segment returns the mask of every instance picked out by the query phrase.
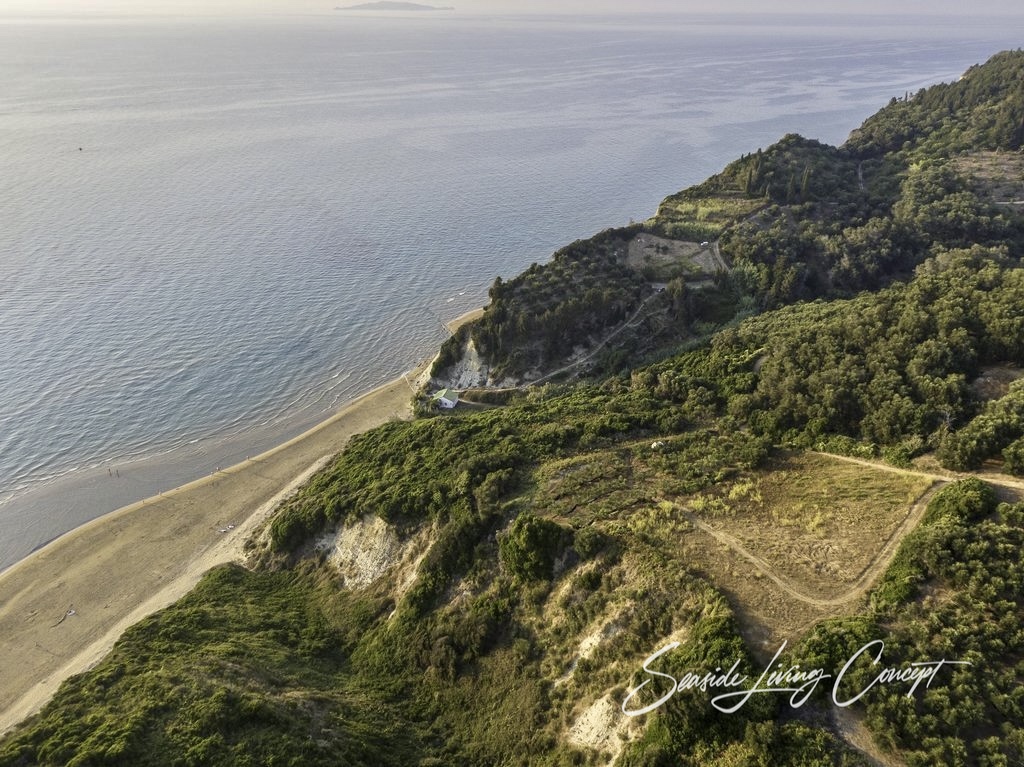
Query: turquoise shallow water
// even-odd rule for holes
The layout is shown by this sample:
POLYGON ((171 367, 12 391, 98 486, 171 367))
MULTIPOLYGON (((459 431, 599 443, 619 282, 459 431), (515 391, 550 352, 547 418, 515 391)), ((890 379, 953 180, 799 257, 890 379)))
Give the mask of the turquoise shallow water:
POLYGON ((891 97, 956 75, 997 50, 1020 44, 999 23, 823 18, 795 25, 736 18, 357 18, 335 15, 254 20, 0 20, 0 526, 0 568, 87 519, 256 453, 324 418, 341 404, 429 356, 444 336, 441 322, 482 304, 494 275, 510 276, 573 239, 652 214, 660 198, 707 176, 735 157, 793 131, 835 143, 891 97))

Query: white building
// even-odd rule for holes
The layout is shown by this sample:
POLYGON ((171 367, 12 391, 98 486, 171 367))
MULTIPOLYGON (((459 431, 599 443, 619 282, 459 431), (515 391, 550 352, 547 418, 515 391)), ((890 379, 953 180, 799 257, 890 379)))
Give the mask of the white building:
POLYGON ((458 404, 459 396, 457 392, 448 388, 446 388, 439 391, 432 396, 431 400, 443 409, 452 409, 458 404))

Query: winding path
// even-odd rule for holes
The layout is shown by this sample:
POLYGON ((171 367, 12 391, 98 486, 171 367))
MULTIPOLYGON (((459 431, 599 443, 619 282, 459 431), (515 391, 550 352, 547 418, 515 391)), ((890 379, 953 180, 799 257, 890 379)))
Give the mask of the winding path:
POLYGON ((620 325, 612 331, 595 347, 585 356, 565 366, 545 374, 538 378, 520 385, 516 389, 524 389, 544 382, 552 378, 577 368, 594 358, 610 341, 634 323, 650 302, 661 294, 656 292, 641 301, 640 305, 635 312, 620 325))
POLYGON ((1002 473, 966 472, 951 472, 944 474, 939 474, 916 469, 906 469, 892 466, 881 462, 819 451, 808 451, 814 454, 822 455, 834 459, 867 467, 878 470, 909 476, 921 477, 943 482, 957 481, 973 477, 994 485, 1011 488, 1024 491, 1024 479, 1019 479, 1002 473))
POLYGON ((655 293, 642 300, 640 306, 621 324, 613 330, 596 346, 585 356, 555 370, 549 372, 535 379, 510 387, 471 387, 463 392, 464 393, 478 389, 490 392, 521 391, 545 382, 553 378, 576 369, 593 359, 612 339, 634 324, 637 319, 646 308, 649 303, 660 295, 660 293, 655 293))
MULTIPOLYGON (((826 608, 842 606, 864 596, 890 564, 903 540, 919 523, 931 499, 940 488, 951 482, 972 477, 976 477, 991 484, 1024 491, 1024 481, 1003 474, 991 473, 955 473, 943 474, 913 469, 905 469, 869 460, 815 451, 811 451, 838 460, 896 474, 930 479, 933 483, 914 503, 904 520, 888 539, 876 557, 872 560, 849 590, 835 598, 823 599, 803 593, 777 574, 768 562, 749 551, 734 537, 705 523, 691 511, 686 510, 686 517, 694 527, 708 534, 747 560, 784 592, 795 599, 816 607, 826 608)), ((862 720, 847 709, 834 709, 833 724, 839 736, 877 767, 905 767, 905 762, 898 756, 878 747, 862 720)))
POLYGON ((823 608, 842 606, 863 596, 871 588, 893 559, 903 538, 918 524, 935 492, 945 484, 946 480, 938 480, 931 485, 915 502, 901 524, 889 537, 880 551, 865 568, 850 589, 837 597, 829 598, 814 597, 800 591, 775 572, 773 567, 765 560, 749 551, 733 536, 707 524, 690 511, 686 511, 687 521, 725 545, 747 560, 788 595, 804 603, 823 608))
POLYGON ((809 605, 825 608, 841 606, 861 597, 870 589, 892 561, 902 540, 917 526, 934 494, 943 486, 951 482, 970 477, 976 477, 988 483, 1024 491, 1024 480, 1019 480, 1000 474, 954 474, 946 475, 912 469, 905 469, 863 459, 815 451, 810 451, 838 460, 896 474, 930 479, 933 483, 914 503, 901 524, 889 537, 874 559, 870 562, 849 590, 836 597, 824 599, 803 593, 776 572, 770 563, 745 548, 737 538, 706 523, 689 510, 684 510, 687 520, 696 528, 708 534, 747 560, 788 595, 809 605))
POLYGON ((721 253, 719 247, 719 241, 715 240, 711 246, 711 252, 719 267, 719 271, 729 271, 729 267, 721 253))

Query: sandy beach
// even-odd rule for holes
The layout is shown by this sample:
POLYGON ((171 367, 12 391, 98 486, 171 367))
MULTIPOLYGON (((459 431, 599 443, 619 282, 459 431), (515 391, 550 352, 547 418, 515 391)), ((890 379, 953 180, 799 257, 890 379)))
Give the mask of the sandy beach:
MULTIPOLYGON (((306 433, 240 464, 105 515, 61 537, 0 574, 0 735, 45 705, 65 678, 88 669, 106 655, 125 628, 185 595, 209 569, 221 563, 240 560, 245 540, 273 509, 335 455, 351 436, 396 418, 409 418, 415 380, 427 366, 423 366, 367 393, 306 433)), ((477 309, 448 324, 450 330, 481 315, 477 309)))

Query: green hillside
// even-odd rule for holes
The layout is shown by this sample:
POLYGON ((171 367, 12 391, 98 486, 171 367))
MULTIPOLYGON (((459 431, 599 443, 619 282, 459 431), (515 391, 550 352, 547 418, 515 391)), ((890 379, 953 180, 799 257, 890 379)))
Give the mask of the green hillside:
POLYGON ((496 280, 483 318, 446 344, 433 373, 441 380, 463 353, 469 337, 490 366, 491 378, 526 382, 566 364, 575 349, 592 349, 632 320, 610 349, 580 371, 600 375, 650 361, 747 314, 802 300, 847 296, 908 278, 919 263, 943 250, 978 245, 1005 249, 1011 258, 1021 258, 1022 208, 991 193, 991 168, 999 159, 1010 163, 1009 180, 1019 178, 1020 168, 1012 165, 1021 147, 1024 99, 1019 52, 1007 52, 970 71, 957 83, 936 86, 892 103, 868 120, 838 149, 791 133, 769 148, 745 155, 708 180, 665 199, 653 218, 641 225, 607 231, 557 252, 548 264, 534 266, 510 281, 496 280), (645 235, 663 238, 662 243, 714 243, 731 270, 712 274, 685 270, 653 277, 627 258, 630 243, 645 235))

